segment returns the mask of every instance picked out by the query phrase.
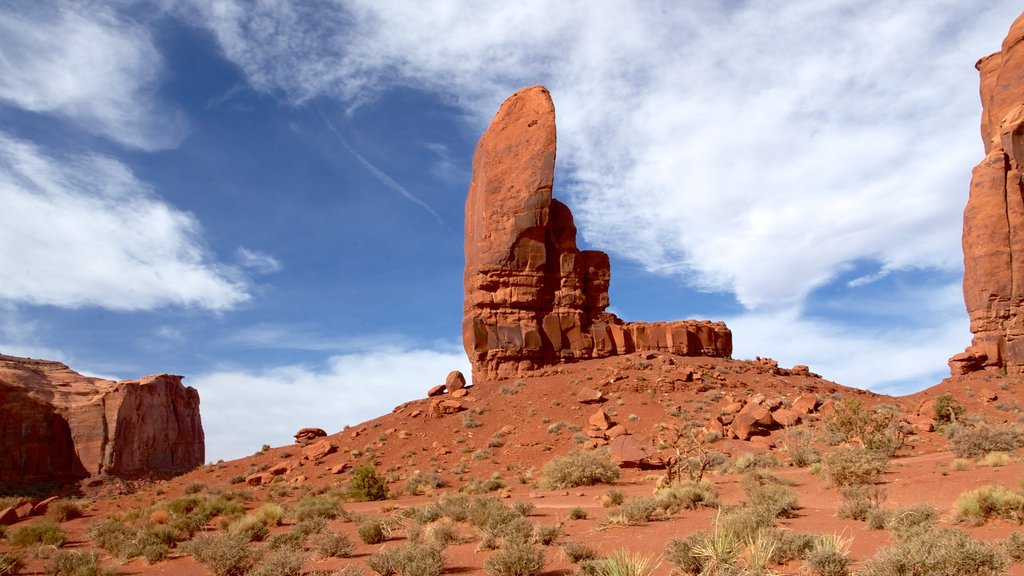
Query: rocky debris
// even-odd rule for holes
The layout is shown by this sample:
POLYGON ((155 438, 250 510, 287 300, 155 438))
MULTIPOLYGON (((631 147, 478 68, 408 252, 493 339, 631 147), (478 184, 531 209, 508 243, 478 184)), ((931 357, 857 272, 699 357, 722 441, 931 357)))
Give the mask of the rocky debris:
POLYGON ((296 432, 294 436, 296 443, 302 444, 306 444, 319 438, 327 436, 327 432, 322 429, 309 427, 311 428, 303 428, 296 432))
POLYGON ((268 473, 256 473, 246 477, 246 481, 247 485, 254 486, 259 486, 269 484, 273 482, 274 476, 268 473))
POLYGON ((800 414, 793 410, 784 408, 781 408, 772 412, 772 419, 779 425, 784 427, 797 425, 801 422, 801 418, 800 414))
POLYGON ((286 474, 290 471, 290 467, 286 464, 282 463, 272 467, 267 470, 268 473, 274 476, 278 476, 286 474))
POLYGON ((51 504, 60 498, 57 496, 52 496, 33 504, 30 514, 30 516, 41 516, 46 514, 51 504))
POLYGON ((964 254, 964 297, 973 336, 972 343, 965 351, 950 358, 949 365, 952 375, 959 375, 982 369, 997 373, 1004 370, 1012 374, 1024 374, 1024 257, 1024 114, 1024 14, 1014 21, 1000 51, 978 61, 982 107, 981 132, 986 156, 973 170, 969 197, 964 213, 962 242, 964 254))
POLYGON ((817 398, 815 396, 807 395, 801 395, 794 400, 791 406, 791 409, 798 414, 809 414, 814 412, 818 404, 817 398))
POLYGON ((998 398, 997 393, 992 390, 988 388, 983 388, 978 395, 981 400, 987 403, 995 402, 998 398))
POLYGON ((556 150, 555 114, 547 89, 537 86, 518 91, 503 103, 477 146, 473 162, 473 174, 466 203, 463 343, 473 366, 474 381, 509 378, 521 373, 562 362, 649 350, 692 356, 728 356, 732 349, 731 333, 724 323, 697 321, 626 323, 607 311, 610 270, 608 255, 598 251, 580 251, 576 244, 576 228, 568 207, 552 197, 556 150))
POLYGON ((606 412, 602 409, 599 409, 591 415, 588 419, 589 424, 595 429, 603 431, 607 431, 612 425, 612 421, 606 412))
POLYGON ((590 404, 602 402, 604 400, 604 396, 602 392, 588 387, 581 387, 578 391, 576 395, 577 402, 584 404, 590 404))
POLYGON ((182 377, 165 374, 145 377, 137 380, 113 381, 82 376, 62 363, 0 355, 0 484, 15 486, 54 481, 70 481, 94 475, 133 476, 151 473, 168 474, 184 472, 202 464, 205 456, 205 443, 199 408, 199 394, 194 388, 182 386, 182 377))
POLYGON ((465 406, 459 401, 447 399, 440 399, 438 400, 433 400, 430 405, 430 414, 434 417, 440 417, 457 413, 465 409, 465 406))
POLYGON ((347 463, 332 466, 329 471, 333 474, 336 475, 340 474, 351 468, 351 464, 347 463))
POLYGON ((460 388, 451 393, 452 398, 462 398, 468 395, 468 389, 464 388, 460 388))
POLYGON ((302 450, 302 454, 304 459, 315 461, 319 460, 338 449, 332 442, 326 439, 322 439, 305 446, 302 450))
POLYGON ((610 458, 621 467, 645 468, 650 467, 656 467, 661 464, 652 452, 649 444, 634 436, 618 436, 609 442, 610 458))
POLYGON ((442 395, 446 392, 446 387, 443 383, 432 387, 427 391, 427 397, 433 397, 437 396, 442 395))

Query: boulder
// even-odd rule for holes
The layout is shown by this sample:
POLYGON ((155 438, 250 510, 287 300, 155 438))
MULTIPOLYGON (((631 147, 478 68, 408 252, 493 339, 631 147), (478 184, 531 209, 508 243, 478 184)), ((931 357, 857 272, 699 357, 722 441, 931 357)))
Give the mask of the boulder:
POLYGON ((427 391, 427 396, 432 397, 442 395, 446 392, 446 387, 443 383, 432 387, 427 391))
POLYGON ((817 405, 817 400, 816 396, 810 395, 801 395, 794 400, 790 409, 799 414, 810 414, 814 412, 817 405))
POLYGON ((322 439, 305 446, 302 450, 303 458, 314 461, 319 460, 328 455, 336 450, 336 447, 333 443, 326 439, 322 439))
POLYGON ((464 397, 468 395, 468 389, 464 388, 460 388, 451 393, 452 398, 460 398, 464 397))
POLYGON ((46 514, 49 508, 50 504, 59 499, 59 496, 51 496, 39 502, 34 505, 31 511, 30 516, 41 516, 46 514))
POLYGON ((789 426, 793 426, 801 422, 801 417, 798 412, 790 409, 782 408, 776 410, 771 414, 774 421, 781 426, 785 427, 789 426))
POLYGON ((0 526, 9 526, 14 524, 20 520, 20 518, 15 508, 13 507, 9 507, 0 511, 0 526))
POLYGON ((622 436, 628 435, 630 434, 628 430, 625 426, 621 424, 617 424, 608 429, 605 436, 609 439, 613 439, 622 436))
POLYGON ((588 419, 589 424, 594 428, 600 430, 607 430, 611 427, 612 423, 606 412, 602 409, 599 409, 591 415, 588 419))
POLYGON ((588 387, 582 387, 577 392, 576 396, 577 402, 584 404, 590 404, 602 402, 604 397, 602 392, 588 387))
POLYGON ((610 458, 621 467, 644 467, 652 465, 652 457, 650 448, 634 436, 620 436, 609 441, 610 458))
POLYGON ((319 438, 327 436, 327 432, 322 429, 309 427, 310 428, 303 428, 296 432, 294 436, 296 443, 305 444, 319 438))
POLYGON ((466 386, 466 380, 463 374, 460 371, 456 370, 450 372, 447 376, 445 382, 445 387, 449 393, 462 389, 466 386))
POLYGON ((431 415, 435 417, 440 417, 457 413, 465 409, 464 405, 459 401, 447 399, 433 400, 430 406, 431 415))
POLYGON ((24 519, 28 518, 32 515, 32 511, 34 507, 34 503, 30 501, 25 501, 14 508, 20 519, 24 519))
POLYGON ((173 474, 188 471, 205 462, 205 440, 200 417, 198 391, 182 384, 182 376, 162 374, 134 380, 114 381, 83 376, 62 363, 0 355, 0 458, 0 482, 13 487, 43 483, 72 481, 92 475, 135 476, 146 474, 173 474))
POLYGON ((568 207, 552 197, 556 151, 555 112, 550 95, 545 87, 535 86, 515 92, 501 106, 477 146, 473 159, 472 176, 466 203, 463 344, 473 366, 473 381, 514 377, 522 372, 570 361, 643 351, 659 351, 691 356, 728 356, 732 349, 731 333, 724 323, 691 321, 640 323, 626 323, 607 311, 609 304, 610 265, 607 253, 577 249, 574 219, 568 207))

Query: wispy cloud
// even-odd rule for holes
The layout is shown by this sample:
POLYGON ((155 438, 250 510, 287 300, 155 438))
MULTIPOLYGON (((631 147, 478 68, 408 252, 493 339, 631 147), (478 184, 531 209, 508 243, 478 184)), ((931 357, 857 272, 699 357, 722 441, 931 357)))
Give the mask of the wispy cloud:
POLYGON ((263 274, 269 274, 277 272, 282 269, 281 263, 273 256, 258 251, 250 250, 244 247, 239 247, 237 251, 238 260, 241 266, 256 273, 263 274))
POLYGON ((187 131, 187 121, 179 109, 161 102, 157 95, 163 68, 162 59, 147 28, 120 18, 110 6, 96 2, 0 2, 0 99, 28 111, 59 115, 69 119, 88 131, 108 137, 127 146, 148 150, 174 147, 180 143, 187 131))
POLYGON ((216 414, 217 418, 204 419, 208 459, 237 458, 254 452, 262 444, 281 445, 293 442, 292 435, 301 427, 316 426, 333 433, 340 431, 346 424, 356 424, 389 412, 396 406, 412 399, 425 397, 427 389, 443 380, 449 371, 458 369, 469 376, 469 366, 461 347, 454 346, 438 349, 407 348, 382 346, 362 351, 331 356, 324 366, 291 365, 262 370, 226 369, 189 378, 187 383, 201 392, 204 414, 216 414), (239 394, 244 394, 245 402, 239 402, 239 394), (253 437, 253 430, 258 430, 261 436, 253 437))
POLYGON ((193 216, 166 203, 118 161, 99 155, 52 157, 30 143, 0 132, 0 270, 4 271, 0 289, 0 301, 74 308, 92 305, 113 310, 144 310, 170 305, 225 310, 249 299, 247 284, 236 271, 217 262, 203 245, 199 224, 193 216))

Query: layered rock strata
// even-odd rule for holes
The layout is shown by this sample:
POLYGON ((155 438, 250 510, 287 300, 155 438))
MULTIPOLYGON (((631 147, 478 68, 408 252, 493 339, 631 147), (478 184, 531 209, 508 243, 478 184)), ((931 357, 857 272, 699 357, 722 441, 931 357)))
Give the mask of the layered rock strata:
POLYGON ((1000 51, 980 60, 976 66, 980 73, 980 91, 983 108, 981 130, 986 156, 973 170, 969 199, 965 209, 962 240, 965 266, 963 288, 973 339, 970 347, 950 359, 951 372, 955 375, 983 369, 1024 374, 1024 177, 1024 43, 1024 14, 1013 23, 1000 51))
POLYGON ((205 456, 205 442, 200 416, 198 391, 182 385, 182 377, 164 374, 117 382, 82 376, 62 363, 0 355, 0 485, 13 486, 43 482, 62 482, 99 474, 134 476, 152 473, 165 474, 184 472, 202 464, 205 456))
POLYGON ((474 381, 514 377, 519 373, 562 362, 649 350, 696 356, 728 356, 732 351, 731 333, 724 323, 690 320, 671 322, 625 322, 605 310, 609 305, 610 268, 608 255, 600 251, 579 250, 576 244, 576 229, 569 207, 552 197, 556 150, 555 110, 547 89, 537 86, 520 90, 503 103, 476 148, 466 208, 463 343, 473 365, 474 381))

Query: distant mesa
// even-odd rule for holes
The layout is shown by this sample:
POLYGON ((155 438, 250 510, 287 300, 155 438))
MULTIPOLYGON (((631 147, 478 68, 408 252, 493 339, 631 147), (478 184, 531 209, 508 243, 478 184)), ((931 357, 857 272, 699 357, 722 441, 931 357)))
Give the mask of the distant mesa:
POLYGON ((473 174, 466 203, 463 344, 473 366, 473 381, 509 378, 534 369, 566 362, 650 350, 689 356, 729 357, 732 351, 732 335, 724 323, 692 320, 668 322, 625 322, 605 310, 609 305, 610 264, 605 252, 577 249, 573 217, 568 207, 552 197, 556 150, 555 114, 550 94, 544 87, 536 86, 518 91, 504 102, 476 147, 473 163, 473 174))
POLYGON ((979 370, 1024 374, 1024 177, 1024 42, 1024 14, 1013 23, 1000 51, 978 61, 982 106, 981 130, 986 156, 973 170, 969 199, 965 209, 963 226, 964 274, 963 289, 973 340, 965 352, 953 356, 949 362, 951 373, 957 375, 979 370))
POLYGON ((182 385, 180 376, 163 374, 118 382, 84 376, 57 362, 0 355, 0 487, 14 488, 31 484, 68 482, 99 474, 127 477, 185 472, 202 464, 205 457, 205 443, 199 408, 199 395, 196 389, 182 385))

